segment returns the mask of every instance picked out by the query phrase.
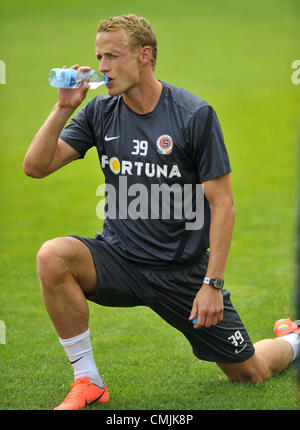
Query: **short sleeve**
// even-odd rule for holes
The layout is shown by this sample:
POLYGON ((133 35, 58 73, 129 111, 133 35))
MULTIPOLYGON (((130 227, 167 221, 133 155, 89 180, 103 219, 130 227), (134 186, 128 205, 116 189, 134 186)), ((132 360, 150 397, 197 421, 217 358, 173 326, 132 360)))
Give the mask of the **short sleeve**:
POLYGON ((93 130, 94 106, 95 104, 93 99, 85 106, 81 109, 78 112, 71 120, 69 124, 61 132, 59 137, 67 143, 76 150, 80 154, 79 158, 83 158, 88 150, 95 145, 95 138, 93 130))
POLYGON ((198 110, 193 117, 190 126, 190 138, 192 150, 192 157, 200 182, 204 182, 226 174, 231 172, 230 162, 227 150, 225 146, 222 130, 216 114, 213 108, 209 105, 207 105, 198 110))

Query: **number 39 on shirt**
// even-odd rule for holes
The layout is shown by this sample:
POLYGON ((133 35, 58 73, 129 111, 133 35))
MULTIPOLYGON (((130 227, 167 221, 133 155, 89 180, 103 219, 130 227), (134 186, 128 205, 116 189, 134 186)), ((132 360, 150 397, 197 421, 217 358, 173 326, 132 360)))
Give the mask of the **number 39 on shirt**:
POLYGON ((134 145, 133 150, 131 153, 131 155, 138 155, 145 156, 147 155, 148 147, 148 142, 144 140, 138 140, 134 139, 133 141, 134 145))

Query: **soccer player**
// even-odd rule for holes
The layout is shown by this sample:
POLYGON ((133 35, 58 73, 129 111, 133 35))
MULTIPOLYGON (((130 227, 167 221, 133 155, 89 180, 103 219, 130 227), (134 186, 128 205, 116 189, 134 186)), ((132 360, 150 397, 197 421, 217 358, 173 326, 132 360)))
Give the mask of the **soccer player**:
POLYGON ((73 236, 55 238, 44 243, 38 253, 37 262, 43 297, 46 308, 74 370, 74 381, 71 391, 57 409, 79 409, 96 402, 109 402, 108 389, 96 366, 90 341, 88 299, 101 305, 120 307, 147 306, 184 335, 191 345, 194 355, 199 359, 215 362, 231 381, 262 382, 284 369, 299 353, 298 325, 287 319, 276 325, 277 338, 263 340, 253 345, 245 328, 231 301, 229 292, 223 288, 225 268, 232 237, 235 214, 230 178, 231 168, 220 125, 214 110, 207 102, 183 89, 158 80, 155 76, 157 49, 156 37, 147 19, 131 14, 102 20, 97 28, 95 50, 100 72, 108 76, 107 96, 98 95, 80 109, 67 126, 67 122, 77 108, 83 101, 89 88, 88 84, 78 89, 58 89, 58 100, 49 116, 32 141, 24 160, 24 170, 27 175, 37 178, 45 177, 70 162, 83 158, 90 148, 96 146, 107 189, 107 212, 102 231, 93 238, 73 236))

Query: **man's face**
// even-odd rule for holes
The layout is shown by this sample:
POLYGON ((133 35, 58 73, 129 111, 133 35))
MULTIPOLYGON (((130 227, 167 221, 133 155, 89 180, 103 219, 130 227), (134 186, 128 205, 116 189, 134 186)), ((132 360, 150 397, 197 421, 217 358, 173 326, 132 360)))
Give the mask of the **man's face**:
POLYGON ((96 46, 96 56, 99 61, 99 71, 109 77, 110 81, 107 87, 109 95, 117 95, 123 93, 127 93, 135 86, 139 83, 139 69, 138 60, 139 50, 133 51, 128 44, 126 31, 122 29, 117 31, 105 31, 97 34, 95 48, 96 46))

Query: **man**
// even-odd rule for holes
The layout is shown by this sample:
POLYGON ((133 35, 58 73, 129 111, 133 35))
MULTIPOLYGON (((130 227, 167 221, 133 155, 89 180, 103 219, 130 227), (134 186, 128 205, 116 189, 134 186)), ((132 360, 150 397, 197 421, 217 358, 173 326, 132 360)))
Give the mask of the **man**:
MULTIPOLYGON (((89 336, 87 299, 106 306, 148 306, 171 325, 182 332, 191 344, 194 355, 200 359, 216 362, 231 381, 264 381, 284 369, 296 354, 297 334, 293 333, 284 338, 263 340, 253 346, 245 328, 230 300, 230 295, 223 287, 225 267, 231 241, 234 222, 234 207, 230 179, 230 165, 219 122, 213 109, 208 103, 184 90, 155 79, 157 48, 155 35, 148 21, 135 15, 109 18, 98 25, 96 40, 96 56, 99 61, 99 71, 109 77, 108 96, 97 96, 83 107, 65 128, 66 122, 85 98, 89 85, 73 90, 59 89, 58 101, 47 119, 32 141, 24 161, 24 170, 27 175, 38 178, 45 177, 73 160, 84 157, 87 150, 96 145, 108 191, 108 206, 113 196, 116 200, 104 222, 102 233, 93 238, 73 236, 53 239, 42 245, 37 257, 38 268, 44 302, 63 346, 73 367, 75 381, 69 394, 58 409, 78 409, 92 403, 109 401, 108 392, 95 364, 89 336), (172 198, 168 202, 172 210, 170 217, 161 215, 166 199, 150 194, 159 186, 159 190, 172 190, 172 198), (139 199, 140 216, 130 216, 134 202, 129 192, 134 187, 142 196, 151 195, 147 201, 139 199), (189 225, 202 207, 204 217, 198 228, 189 225), (197 206, 197 199, 202 193, 196 185, 201 183, 204 191, 203 205, 197 206), (180 196, 186 197, 189 205, 180 200, 180 196), (186 210, 176 217, 183 206, 186 210)), ((284 333, 297 330, 290 320, 284 333)))

